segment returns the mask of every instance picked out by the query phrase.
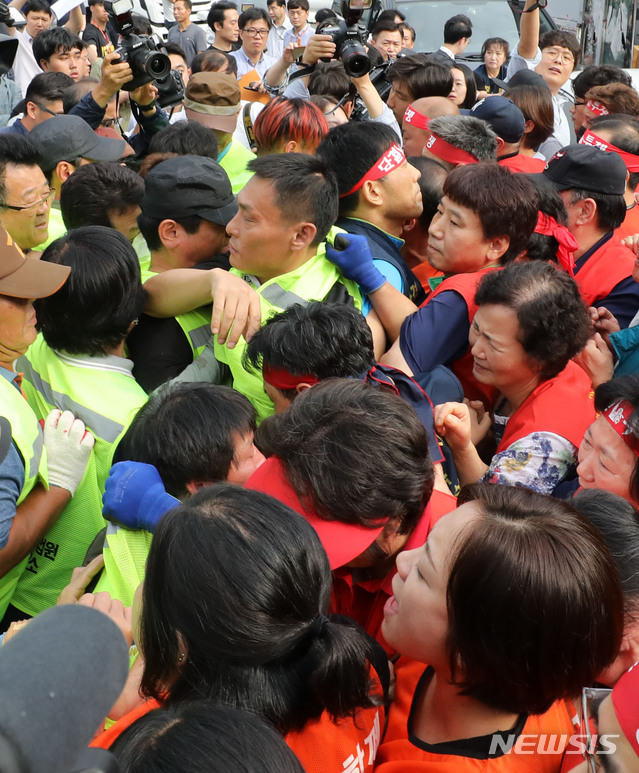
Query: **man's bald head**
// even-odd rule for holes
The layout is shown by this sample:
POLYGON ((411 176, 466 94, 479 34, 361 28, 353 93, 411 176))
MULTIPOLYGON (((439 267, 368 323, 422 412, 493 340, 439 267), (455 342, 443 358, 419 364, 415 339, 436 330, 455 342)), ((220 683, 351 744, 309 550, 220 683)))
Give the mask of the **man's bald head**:
POLYGON ((459 109, 452 101, 444 97, 422 97, 412 102, 406 112, 402 126, 402 131, 404 147, 407 156, 419 156, 431 133, 426 127, 422 128, 423 120, 419 120, 420 116, 430 119, 444 116, 459 115, 459 109), (405 120, 412 111, 413 115, 417 114, 418 120, 405 120))

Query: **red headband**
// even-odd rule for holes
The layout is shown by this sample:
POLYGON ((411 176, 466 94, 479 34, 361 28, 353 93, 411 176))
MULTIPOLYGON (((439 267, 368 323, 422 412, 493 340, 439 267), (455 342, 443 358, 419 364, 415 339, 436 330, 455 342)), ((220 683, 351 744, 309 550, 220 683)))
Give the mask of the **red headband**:
POLYGON ((464 165, 478 163, 478 159, 471 154, 463 150, 452 145, 434 134, 431 134, 424 147, 439 158, 450 163, 458 165, 464 165))
POLYGON ((596 116, 602 116, 610 114, 608 110, 601 102, 590 99, 586 104, 586 108, 596 116))
POLYGON ((538 214, 538 220, 534 232, 543 235, 555 237, 559 245, 556 255, 559 264, 570 276, 574 278, 574 253, 578 247, 578 243, 573 234, 569 231, 567 227, 561 225, 552 217, 540 211, 538 214))
POLYGON ((602 414, 628 447, 633 451, 635 455, 639 456, 639 438, 628 422, 634 412, 632 404, 626 400, 619 400, 604 410, 602 414))
POLYGON ((282 391, 293 390, 301 383, 312 385, 319 383, 320 379, 310 374, 298 375, 293 375, 284 369, 272 367, 264 364, 262 371, 264 381, 275 388, 282 391))
POLYGON ((416 110, 410 104, 406 109, 403 119, 406 123, 416 127, 417 128, 427 130, 429 126, 429 117, 424 115, 416 110))
POLYGON ((347 192, 340 195, 340 199, 348 196, 362 188, 366 181, 374 181, 382 178, 402 165, 406 160, 404 153, 400 146, 394 143, 384 154, 352 188, 347 192))
POLYGON ((580 141, 580 144, 589 145, 600 149, 607 152, 615 152, 622 158, 629 172, 639 172, 639 156, 628 153, 611 144, 587 129, 580 141))

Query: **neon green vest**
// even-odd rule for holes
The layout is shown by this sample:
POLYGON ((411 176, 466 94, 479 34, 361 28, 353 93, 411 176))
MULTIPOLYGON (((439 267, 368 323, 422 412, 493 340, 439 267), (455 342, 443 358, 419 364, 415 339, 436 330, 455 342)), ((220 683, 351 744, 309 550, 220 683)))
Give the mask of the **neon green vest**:
POLYGON ((47 240, 43 243, 33 248, 34 251, 43 251, 54 241, 67 233, 67 229, 62 217, 61 211, 59 208, 59 203, 55 202, 50 209, 48 235, 47 240))
POLYGON ((112 597, 120 600, 124 606, 131 606, 133 602, 133 597, 138 586, 144 579, 146 562, 153 535, 145 531, 133 531, 110 523, 107 528, 105 543, 103 549, 104 569, 96 586, 95 592, 108 591, 112 597))
MULTIPOLYGON (((231 269, 232 273, 241 276, 257 290, 261 300, 261 319, 263 324, 273 315, 296 303, 306 303, 312 300, 324 300, 331 290, 338 282, 344 285, 356 308, 361 311, 362 307, 362 298, 358 285, 342 276, 334 264, 325 258, 325 243, 321 243, 314 257, 293 271, 270 280, 260 285, 256 278, 231 269)), ((215 355, 218 360, 227 364, 230 368, 233 380, 233 387, 247 397, 255 407, 260 421, 274 413, 274 405, 264 390, 261 372, 247 371, 242 363, 246 345, 245 339, 241 338, 232 350, 215 342, 215 355)))
POLYGON ((102 516, 102 495, 116 445, 137 411, 146 402, 147 396, 126 368, 124 359, 114 357, 107 359, 93 358, 81 365, 49 348, 40 334, 27 354, 18 361, 20 369, 24 371, 23 386, 30 404, 38 418, 44 418, 53 407, 71 411, 84 422, 95 438, 95 445, 84 476, 75 494, 45 538, 53 547, 45 557, 32 551, 11 603, 32 616, 54 604, 60 592, 69 581, 73 568, 81 565, 91 543, 106 524, 102 516), (122 369, 114 369, 118 362, 122 363, 122 369))
POLYGON ((148 271, 151 260, 151 255, 150 250, 144 238, 140 232, 132 241, 132 245, 138 257, 141 272, 148 271))
MULTIPOLYGON (((12 438, 20 453, 25 464, 25 471, 22 489, 17 501, 18 507, 39 481, 48 487, 46 453, 43 443, 43 435, 38 419, 18 389, 0 375, 0 399, 1 413, 11 424, 12 438)), ((0 579, 0 617, 4 615, 13 595, 19 579, 28 561, 28 556, 0 579)), ((38 548, 44 551, 47 546, 42 541, 38 548)))
MULTIPOLYGON (((212 305, 206 305, 175 317, 176 322, 179 324, 185 335, 193 352, 194 359, 202 352, 211 336, 211 317, 212 305)), ((151 277, 157 275, 158 272, 147 269, 142 271, 142 284, 151 277)))
POLYGON ((253 175, 247 168, 248 163, 256 157, 253 153, 246 148, 238 141, 232 140, 227 149, 223 153, 222 158, 218 157, 218 162, 227 173, 232 186, 232 191, 235 195, 246 185, 253 175))

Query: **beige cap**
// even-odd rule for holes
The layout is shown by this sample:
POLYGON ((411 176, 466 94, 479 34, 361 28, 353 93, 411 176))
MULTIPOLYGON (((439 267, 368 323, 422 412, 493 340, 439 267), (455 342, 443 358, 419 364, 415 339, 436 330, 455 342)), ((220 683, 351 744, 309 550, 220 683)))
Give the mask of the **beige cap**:
POLYGON ((232 75, 214 72, 200 72, 190 77, 186 89, 184 103, 188 120, 192 120, 211 128, 231 133, 235 130, 237 122, 237 116, 241 108, 241 94, 239 85, 232 75))
POLYGON ((28 299, 34 299, 46 297, 53 294, 64 284, 70 273, 70 267, 46 262, 36 258, 26 257, 5 230, 0 227, 0 294, 12 297, 28 299))

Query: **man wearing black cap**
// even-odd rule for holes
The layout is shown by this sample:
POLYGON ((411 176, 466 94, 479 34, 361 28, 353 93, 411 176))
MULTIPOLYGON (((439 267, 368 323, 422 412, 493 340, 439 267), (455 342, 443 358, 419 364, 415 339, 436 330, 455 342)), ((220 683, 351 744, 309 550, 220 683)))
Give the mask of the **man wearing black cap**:
MULTIPOLYGON (((226 227, 238 210, 228 176, 222 167, 213 160, 198 156, 183 156, 162 162, 151 170, 145 179, 145 194, 141 204, 142 212, 138 219, 140 230, 151 251, 150 269, 142 275, 143 282, 151 276, 176 268, 229 269, 226 227)), ((211 336, 211 309, 209 305, 164 320, 142 314, 138 325, 127 340, 129 355, 134 363, 134 376, 146 391, 150 391, 183 371, 204 349, 211 336)))
POLYGON ((523 155, 519 152, 525 129, 525 118, 520 109, 511 101, 503 96, 495 95, 480 101, 468 111, 468 115, 486 121, 497 136, 497 160, 500 165, 509 168, 512 172, 537 173, 544 171, 545 164, 543 160, 523 155))
POLYGON ((31 299, 48 296, 56 292, 69 276, 70 268, 25 257, 5 230, 0 229, 0 412, 10 425, 10 446, 0 465, 0 616, 4 615, 25 565, 27 556, 53 524, 73 495, 84 473, 93 445, 93 437, 85 431, 85 426, 69 412, 52 411, 47 418, 43 433, 37 418, 21 391, 21 374, 15 372, 14 362, 36 339, 36 318, 31 299))
POLYGON ((630 249, 618 243, 613 233, 624 220, 626 209, 624 198, 627 170, 624 161, 614 152, 607 153, 597 148, 585 145, 563 147, 549 162, 543 176, 559 191, 568 212, 568 226, 580 245, 575 253, 575 278, 585 302, 590 306, 605 307, 616 317, 621 328, 627 328, 639 308, 639 285, 631 278, 635 257, 630 249))
POLYGON ((122 139, 113 139, 97 135, 82 118, 72 115, 56 115, 34 127, 29 135, 37 145, 40 156, 40 165, 54 194, 50 213, 48 238, 35 249, 42 251, 54 240, 66 232, 59 205, 61 187, 78 166, 95 161, 117 161, 125 154, 126 142, 122 139))

